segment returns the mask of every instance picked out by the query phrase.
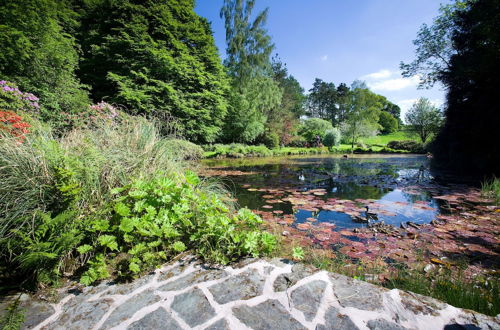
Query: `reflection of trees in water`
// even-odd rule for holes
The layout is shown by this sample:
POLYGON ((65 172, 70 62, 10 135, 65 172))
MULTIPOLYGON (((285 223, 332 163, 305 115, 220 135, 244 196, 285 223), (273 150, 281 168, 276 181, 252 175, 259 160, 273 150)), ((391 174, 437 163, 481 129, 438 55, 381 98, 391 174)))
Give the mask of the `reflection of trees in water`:
POLYGON ((370 186, 361 186, 354 182, 350 182, 348 183, 334 183, 330 185, 328 191, 336 191, 335 196, 341 199, 349 199, 353 200, 357 198, 370 199, 380 199, 387 191, 386 189, 370 186))

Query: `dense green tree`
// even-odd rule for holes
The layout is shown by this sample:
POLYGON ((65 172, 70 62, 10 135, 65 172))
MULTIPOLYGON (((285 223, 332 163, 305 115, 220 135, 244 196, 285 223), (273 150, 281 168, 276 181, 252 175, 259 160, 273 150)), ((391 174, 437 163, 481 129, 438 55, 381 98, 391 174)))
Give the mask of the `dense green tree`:
POLYGON ((50 121, 54 124, 58 124, 62 112, 76 112, 84 110, 88 106, 89 100, 86 92, 75 75, 79 59, 75 39, 70 35, 77 26, 77 17, 75 12, 69 8, 66 1, 46 0, 25 0, 21 1, 0 1, 0 79, 7 80, 14 82, 23 90, 35 94, 40 98, 42 119, 50 121))
POLYGON ((454 169, 481 176, 486 175, 493 175, 500 176, 500 155, 497 144, 500 139, 500 118, 498 100, 498 92, 500 88, 500 0, 478 0, 470 2, 464 10, 457 12, 453 20, 452 40, 455 52, 449 60, 449 69, 443 74, 442 81, 447 88, 447 107, 445 111, 445 125, 435 141, 434 156, 436 163, 450 169, 454 169))
POLYGON ((437 133, 442 123, 442 116, 440 110, 434 106, 432 104, 427 98, 420 98, 410 109, 406 114, 405 118, 408 125, 408 129, 412 131, 418 135, 423 143, 426 143, 428 138, 433 134, 437 133))
POLYGON ((231 79, 231 89, 229 101, 230 105, 225 127, 225 137, 226 141, 253 142, 261 135, 265 133, 266 123, 273 110, 282 102, 282 91, 278 84, 273 78, 273 72, 270 57, 274 47, 265 28, 268 10, 258 13, 252 21, 252 13, 256 0, 224 0, 220 15, 224 18, 226 31, 227 55, 225 63, 231 79))
POLYGON ((337 146, 340 144, 341 140, 341 133, 339 129, 338 128, 334 128, 326 131, 323 140, 323 144, 329 148, 331 149, 332 147, 337 146))
POLYGON ((291 140, 299 123, 299 119, 305 112, 304 107, 306 98, 303 89, 295 78, 289 74, 286 65, 276 55, 272 60, 273 79, 281 89, 282 93, 281 103, 274 108, 272 108, 268 114, 264 132, 262 136, 258 138, 258 142, 265 142, 271 138, 277 135, 279 145, 287 145, 291 140))
POLYGON ((339 118, 337 108, 337 90, 334 83, 329 83, 317 78, 316 78, 312 88, 309 90, 308 101, 308 115, 330 121, 334 126, 338 124, 339 118))
POLYGON ((380 114, 379 120, 379 124, 381 127, 381 133, 385 134, 389 134, 397 131, 398 129, 398 120, 392 116, 389 112, 382 111, 380 114))
POLYGON ((337 89, 338 119, 338 121, 340 124, 344 122, 345 121, 348 110, 348 106, 350 101, 350 90, 348 86, 344 83, 340 83, 337 89))
POLYGON ((350 94, 350 101, 348 106, 348 110, 345 121, 342 124, 341 128, 344 139, 351 144, 351 150, 354 150, 354 145, 358 140, 359 138, 376 134, 381 125, 378 124, 380 113, 383 107, 380 96, 372 92, 366 88, 361 88, 364 84, 353 83, 350 94))
POLYGON ((227 78, 216 48, 209 23, 194 12, 194 0, 148 0, 144 1, 126 0, 121 1, 107 0, 85 1, 80 40, 84 56, 80 72, 83 81, 92 87, 92 97, 96 100, 107 99, 112 102, 123 106, 131 114, 143 114, 161 119, 174 117, 182 134, 187 138, 196 142, 212 142, 219 136, 227 110, 226 94, 228 90, 227 78))
POLYGON ((300 134, 305 138, 307 142, 312 143, 316 142, 318 136, 322 140, 328 130, 334 129, 329 121, 318 118, 309 118, 305 120, 300 130, 300 134))

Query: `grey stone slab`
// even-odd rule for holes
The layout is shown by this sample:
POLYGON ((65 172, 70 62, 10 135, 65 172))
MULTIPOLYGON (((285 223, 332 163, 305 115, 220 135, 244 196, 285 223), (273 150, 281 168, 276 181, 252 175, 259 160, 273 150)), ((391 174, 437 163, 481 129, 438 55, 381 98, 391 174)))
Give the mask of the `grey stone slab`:
POLYGON ((325 313, 325 324, 323 325, 321 324, 316 327, 317 330, 355 330, 359 329, 348 316, 343 314, 339 313, 337 309, 332 307, 325 313))
POLYGON ((31 300, 22 305, 22 309, 24 309, 24 313, 25 319, 23 324, 21 328, 24 329, 31 329, 42 322, 55 313, 55 309, 47 302, 40 302, 35 300, 31 300))
POLYGON ((54 321, 48 324, 44 329, 59 330, 73 329, 76 330, 90 329, 94 327, 108 310, 112 302, 111 298, 91 302, 81 301, 76 308, 70 308, 66 310, 54 321))
POLYGON ((171 307, 189 326, 193 327, 203 323, 215 316, 215 311, 204 294, 200 289, 196 288, 176 296, 175 297, 171 307))
POLYGON ((211 270, 198 270, 188 274, 185 276, 173 281, 165 284, 157 289, 163 291, 174 291, 181 290, 190 286, 200 283, 213 280, 217 280, 225 277, 230 275, 226 271, 217 269, 211 270))
POLYGON ((273 284, 273 287, 276 292, 281 292, 286 290, 290 287, 294 285, 299 281, 304 278, 309 276, 317 272, 319 270, 316 268, 308 265, 302 264, 294 264, 291 272, 286 274, 282 274, 278 276, 273 284))
POLYGON ((403 330, 408 329, 396 323, 388 321, 384 319, 378 319, 374 320, 367 321, 367 325, 370 330, 403 330))
POLYGON ((127 295, 152 281, 154 275, 150 274, 151 275, 146 275, 132 282, 128 283, 112 283, 112 282, 108 284, 108 289, 105 293, 105 295, 127 295))
POLYGON ((170 279, 170 278, 181 274, 185 271, 188 266, 189 265, 176 265, 176 266, 168 270, 161 272, 159 276, 158 277, 158 281, 164 281, 170 279))
POLYGON ((440 311, 448 306, 444 303, 433 298, 417 294, 411 292, 399 291, 399 294, 401 298, 401 303, 404 307, 406 309, 412 312, 417 315, 421 314, 426 315, 438 316, 440 311))
POLYGON ((388 290, 371 284, 366 282, 353 279, 342 275, 334 274, 330 274, 330 277, 334 293, 342 307, 354 307, 363 310, 367 310, 374 311, 383 309, 382 294, 388 290))
POLYGON ((226 319, 222 319, 218 321, 204 329, 206 330, 230 330, 229 324, 228 323, 226 319))
POLYGON ((291 296, 292 306, 297 309, 303 312, 305 317, 307 321, 311 321, 315 316, 320 305, 323 294, 327 283, 323 281, 319 280, 315 280, 299 287, 292 291, 291 296))
POLYGON ((160 297, 156 295, 152 289, 149 289, 145 291, 135 295, 130 298, 116 308, 106 320, 103 325, 101 329, 106 329, 114 327, 133 316, 136 312, 145 307, 159 301, 160 297))
POLYGON ((291 264, 292 264, 293 266, 294 262, 286 259, 274 258, 270 260, 267 261, 272 265, 281 268, 283 268, 291 264))
POLYGON ((289 314, 287 310, 283 307, 279 301, 275 300, 268 300, 252 307, 244 305, 235 307, 232 310, 234 315, 243 323, 247 326, 255 330, 282 329, 290 330, 301 329, 306 329, 305 327, 289 314))
POLYGON ((181 328, 179 324, 170 316, 166 310, 161 307, 146 315, 138 321, 132 323, 126 330, 143 330, 156 329, 175 330, 181 328))
POLYGON ((212 286, 209 289, 217 303, 222 304, 237 300, 246 300, 261 295, 262 293, 265 281, 265 277, 261 276, 255 269, 249 269, 242 273, 231 277, 228 279, 222 282, 212 286))

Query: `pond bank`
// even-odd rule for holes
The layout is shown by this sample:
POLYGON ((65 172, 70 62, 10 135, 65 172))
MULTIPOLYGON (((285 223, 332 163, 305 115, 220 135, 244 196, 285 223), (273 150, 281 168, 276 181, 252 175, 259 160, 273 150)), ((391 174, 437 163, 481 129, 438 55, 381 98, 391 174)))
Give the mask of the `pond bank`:
POLYGON ((406 155, 358 155, 348 159, 337 156, 324 155, 284 158, 225 160, 205 160, 206 175, 221 177, 232 190, 241 206, 247 206, 260 215, 266 222, 270 231, 283 236, 283 254, 290 253, 293 246, 303 246, 308 261, 323 268, 394 287, 407 288, 443 299, 448 302, 494 315, 500 313, 499 292, 499 262, 500 208, 491 200, 483 198, 479 189, 471 186, 438 181, 430 171, 425 157, 406 155), (377 219, 368 219, 366 206, 377 219))
MULTIPOLYGON (((234 158, 257 157, 273 157, 301 155, 338 154, 351 154, 351 145, 341 145, 330 149, 326 147, 314 147, 310 148, 288 147, 273 149, 269 149, 266 147, 261 145, 257 146, 250 146, 235 144, 231 145, 225 145, 205 146, 204 151, 203 158, 207 159, 216 158, 234 158)), ((409 154, 410 152, 406 150, 400 150, 379 146, 372 146, 370 147, 356 147, 353 151, 354 154, 409 154)))
POLYGON ((499 329, 500 319, 453 307, 434 299, 394 289, 390 290, 367 283, 282 259, 249 259, 231 267, 213 268, 188 255, 179 261, 162 267, 151 274, 128 284, 117 284, 106 282, 94 287, 68 286, 57 291, 52 298, 52 302, 38 300, 24 296, 21 304, 25 309, 25 319, 24 328, 37 329, 243 329, 440 329, 477 327, 483 329, 499 329))

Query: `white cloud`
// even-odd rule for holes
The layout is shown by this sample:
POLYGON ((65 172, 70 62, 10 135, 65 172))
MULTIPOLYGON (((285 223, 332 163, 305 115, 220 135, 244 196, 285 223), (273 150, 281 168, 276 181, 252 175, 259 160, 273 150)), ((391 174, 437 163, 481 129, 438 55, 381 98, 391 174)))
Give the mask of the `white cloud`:
POLYGON ((410 87, 416 87, 419 82, 419 77, 415 76, 410 78, 404 78, 400 77, 399 71, 394 71, 387 69, 380 69, 382 70, 365 75, 361 77, 362 80, 366 80, 368 87, 375 91, 396 91, 404 89, 410 87))
POLYGON ((395 91, 403 89, 410 87, 416 87, 419 82, 419 76, 415 76, 410 78, 399 78, 389 79, 372 82, 368 82, 368 86, 375 91, 395 91))
POLYGON ((395 73, 391 71, 386 69, 384 69, 380 70, 380 71, 368 74, 361 77, 362 80, 374 80, 385 79, 390 77, 395 73))
POLYGON ((322 55, 320 59, 322 60, 320 61, 327 61, 328 59, 328 55, 324 55, 323 56, 322 55))

